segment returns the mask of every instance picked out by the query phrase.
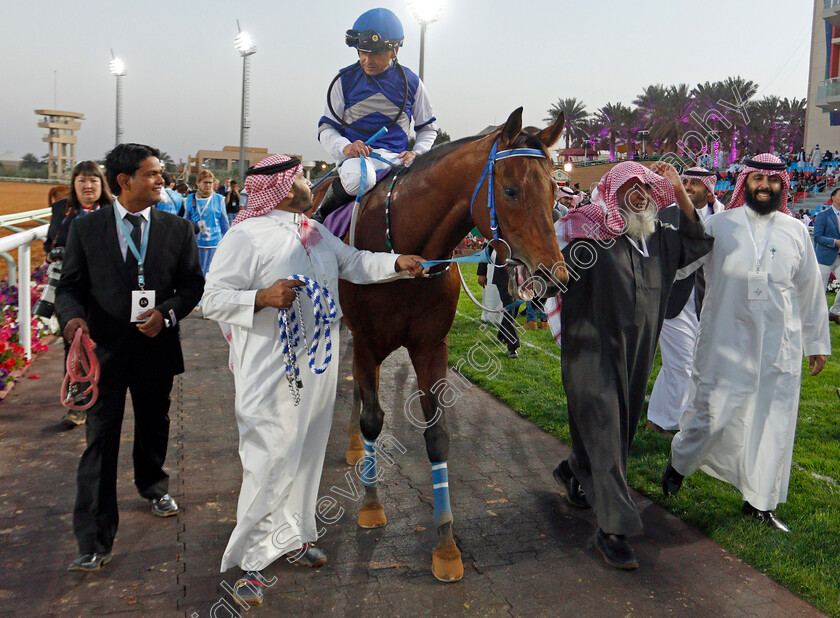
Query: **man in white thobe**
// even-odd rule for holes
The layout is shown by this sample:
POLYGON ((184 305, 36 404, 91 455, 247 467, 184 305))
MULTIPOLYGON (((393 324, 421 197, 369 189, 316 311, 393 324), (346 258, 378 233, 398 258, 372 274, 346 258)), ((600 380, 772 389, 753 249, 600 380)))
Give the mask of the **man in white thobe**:
POLYGON ((672 443, 671 456, 662 476, 663 492, 672 496, 679 490, 683 477, 700 469, 735 486, 745 499, 742 512, 780 531, 790 531, 774 512, 787 497, 799 400, 803 349, 808 358, 812 376, 821 372, 830 349, 827 309, 817 262, 807 228, 792 216, 786 206, 790 180, 781 159, 765 153, 750 160, 739 176, 730 206, 725 212, 709 218, 705 230, 716 239, 711 253, 698 261, 704 268, 707 289, 696 349, 689 406, 681 418, 679 430, 672 443))
MULTIPOLYGON (((670 294, 659 342, 662 362, 662 366, 652 390, 648 411, 648 427, 655 431, 669 433, 677 430, 680 417, 688 403, 688 395, 691 382, 691 369, 703 292, 701 270, 687 278, 675 282, 670 294)), ((715 196, 714 190, 718 174, 700 167, 693 167, 686 170, 682 176, 683 185, 700 218, 704 222, 713 214, 723 211, 725 207, 715 196)), ((677 206, 660 211, 660 217, 676 217, 677 206)))
POLYGON ((330 362, 324 372, 316 375, 307 368, 305 343, 313 338, 313 303, 306 294, 299 293, 298 311, 305 333, 296 352, 301 366, 299 404, 295 403, 287 377, 277 310, 292 307, 300 283, 286 279, 293 274, 304 275, 326 288, 335 300, 336 312, 331 331, 332 349, 337 357, 339 346, 338 278, 361 284, 398 279, 400 270, 415 275, 423 273, 420 257, 360 251, 346 245, 320 225, 302 215, 313 206, 308 183, 301 175, 301 162, 279 154, 260 161, 247 175, 245 186, 249 195, 248 209, 240 212, 228 234, 221 241, 207 276, 203 301, 204 317, 230 325, 230 360, 235 382, 235 413, 240 436, 239 451, 244 473, 237 511, 237 521, 222 559, 221 572, 238 565, 246 574, 236 583, 236 595, 248 605, 260 605, 264 583, 258 571, 289 552, 296 552, 295 561, 306 566, 320 566, 327 561, 323 552, 311 545, 318 537, 315 510, 320 479, 334 408, 338 369, 337 358, 330 362))

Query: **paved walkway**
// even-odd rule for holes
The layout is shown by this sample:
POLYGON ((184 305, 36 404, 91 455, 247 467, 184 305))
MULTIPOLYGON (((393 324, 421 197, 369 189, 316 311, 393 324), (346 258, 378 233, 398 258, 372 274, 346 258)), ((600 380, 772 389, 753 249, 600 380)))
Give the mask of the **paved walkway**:
MULTIPOLYGON (((344 459, 346 421, 351 397, 348 347, 342 346, 342 366, 336 414, 320 494, 334 496, 344 512, 319 541, 331 562, 317 571, 276 563, 265 571, 278 581, 267 591, 265 605, 247 614, 388 616, 439 615, 642 615, 776 616, 819 615, 813 608, 636 493, 646 532, 633 541, 642 567, 635 572, 620 572, 605 565, 590 543, 595 528, 591 513, 569 508, 559 496, 550 471, 567 448, 474 386, 447 416, 452 435, 450 482, 457 540, 464 556, 466 576, 457 584, 440 584, 430 574, 431 550, 435 541, 430 473, 421 432, 400 413, 417 384, 404 354, 394 354, 382 368, 382 405, 389 411, 385 428, 407 451, 391 448, 394 464, 387 467, 381 491, 389 522, 387 528, 365 531, 354 524, 359 504, 352 499, 344 459)), ((78 616, 128 612, 158 616, 231 616, 236 605, 219 584, 236 581, 236 573, 218 574, 221 554, 233 525, 241 471, 236 450, 238 441, 233 415, 232 378, 226 367, 226 348, 215 323, 192 318, 182 323, 187 373, 176 381, 171 414, 171 442, 168 460, 172 491, 183 513, 167 520, 153 518, 133 487, 131 464, 131 411, 125 417, 119 483, 121 520, 112 562, 101 572, 84 575, 64 571, 76 552, 71 523, 76 464, 84 442, 83 430, 63 431, 58 423, 62 412, 56 402, 61 373, 62 347, 56 344, 34 364, 40 380, 23 380, 0 407, 0 614, 19 616, 67 615, 78 616)))

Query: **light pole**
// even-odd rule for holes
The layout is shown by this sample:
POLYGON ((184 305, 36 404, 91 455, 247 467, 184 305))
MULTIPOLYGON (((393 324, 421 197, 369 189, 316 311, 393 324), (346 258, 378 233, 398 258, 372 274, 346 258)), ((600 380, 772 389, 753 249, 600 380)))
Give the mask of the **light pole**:
POLYGON ((244 183, 245 169, 246 171, 244 153, 247 141, 247 132, 250 127, 248 117, 248 108, 249 100, 248 96, 249 80, 249 56, 256 52, 256 48, 250 36, 246 33, 241 31, 238 20, 237 21, 238 34, 235 38, 235 48, 239 52, 243 59, 242 97, 241 110, 240 140, 239 153, 239 170, 240 182, 244 183))
POLYGON ((637 132, 637 136, 638 135, 642 137, 642 158, 646 158, 647 154, 646 155, 645 142, 646 137, 650 132, 647 130, 641 130, 637 132))
POLYGON ((424 79, 424 65, 425 35, 427 25, 436 21, 442 8, 443 0, 406 0, 408 10, 420 25, 420 48, 419 69, 418 74, 421 81, 424 79))
POLYGON ((116 78, 116 119, 115 142, 115 147, 121 143, 122 133, 121 117, 122 115, 121 92, 121 77, 126 74, 124 63, 120 59, 115 57, 111 49, 112 59, 109 63, 109 70, 116 78))

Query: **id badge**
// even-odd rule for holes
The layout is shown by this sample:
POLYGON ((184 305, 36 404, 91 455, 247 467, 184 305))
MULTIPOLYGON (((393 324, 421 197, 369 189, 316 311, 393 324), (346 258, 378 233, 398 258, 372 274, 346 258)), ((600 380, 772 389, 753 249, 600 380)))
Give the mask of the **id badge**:
POLYGON ((769 291, 768 280, 768 272, 754 272, 749 274, 748 281, 748 299, 751 301, 764 301, 768 300, 769 291))
POLYGON ((203 219, 198 222, 199 232, 202 235, 207 235, 208 230, 206 222, 203 219))
POLYGON ((131 309, 131 317, 130 321, 133 323, 148 321, 148 318, 142 320, 137 317, 146 311, 155 307, 155 290, 132 290, 131 309))

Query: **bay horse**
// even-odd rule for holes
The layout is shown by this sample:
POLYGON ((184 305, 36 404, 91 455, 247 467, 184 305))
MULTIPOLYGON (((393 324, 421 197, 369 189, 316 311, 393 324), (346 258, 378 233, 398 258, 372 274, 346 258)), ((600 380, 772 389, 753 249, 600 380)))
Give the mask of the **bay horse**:
MULTIPOLYGON (((440 145, 418 158, 395 179, 395 170, 366 195, 359 207, 354 246, 371 251, 390 251, 386 234, 395 252, 422 255, 428 260, 446 259, 474 226, 486 237, 501 237, 510 248, 511 292, 515 298, 522 296, 519 291, 539 280, 542 295, 555 296, 568 277, 553 229, 552 214, 555 192, 548 149, 559 139, 565 121, 562 115, 546 129, 522 132, 522 108, 516 109, 502 126, 487 135, 466 138, 440 145), (532 153, 497 161, 494 177, 481 174, 493 153, 513 150, 532 153), (492 230, 488 186, 490 181, 494 182, 496 233, 492 230)), ((448 487, 449 430, 434 386, 447 377, 448 355, 448 333, 453 323, 459 294, 459 274, 454 267, 434 276, 373 285, 358 285, 340 280, 339 291, 345 320, 353 335, 354 406, 348 431, 352 439, 346 460, 353 465, 364 456, 362 479, 365 492, 358 519, 359 527, 376 528, 388 523, 377 492, 374 444, 382 429, 385 416, 378 399, 379 367, 390 353, 401 347, 407 348, 422 393, 420 400, 425 424, 424 438, 432 470, 438 542, 432 557, 432 573, 441 581, 458 581, 463 575, 463 563, 453 536, 448 487)))

